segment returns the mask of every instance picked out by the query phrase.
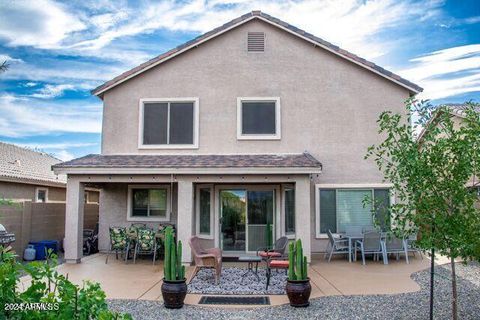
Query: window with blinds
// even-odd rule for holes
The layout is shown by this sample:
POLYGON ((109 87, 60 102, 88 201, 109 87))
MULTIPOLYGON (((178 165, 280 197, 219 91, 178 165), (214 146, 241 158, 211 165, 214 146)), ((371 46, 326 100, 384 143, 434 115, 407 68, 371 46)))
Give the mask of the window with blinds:
POLYGON ((374 225, 374 219, 372 213, 372 206, 367 204, 364 208, 363 201, 366 197, 373 197, 373 203, 375 203, 375 211, 376 219, 383 230, 389 222, 390 191, 387 189, 319 189, 318 192, 319 207, 318 224, 320 234, 326 234, 329 230, 333 233, 344 233, 347 227, 353 227, 357 226, 366 227, 374 225))

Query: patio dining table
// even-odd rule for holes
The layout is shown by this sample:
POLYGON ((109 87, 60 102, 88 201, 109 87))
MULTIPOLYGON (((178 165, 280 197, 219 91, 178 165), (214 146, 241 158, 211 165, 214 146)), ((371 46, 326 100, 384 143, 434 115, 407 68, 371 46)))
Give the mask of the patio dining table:
POLYGON ((352 249, 354 242, 355 244, 357 240, 362 240, 363 238, 363 234, 351 234, 347 235, 342 235, 342 237, 348 239, 348 256, 349 262, 352 262, 352 249))

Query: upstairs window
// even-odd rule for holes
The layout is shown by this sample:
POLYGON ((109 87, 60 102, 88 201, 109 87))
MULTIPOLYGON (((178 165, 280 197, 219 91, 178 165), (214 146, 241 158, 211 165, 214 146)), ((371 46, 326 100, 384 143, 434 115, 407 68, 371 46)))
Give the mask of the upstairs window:
POLYGON ((237 105, 237 138, 241 140, 277 140, 281 138, 280 129, 280 98, 238 98, 237 105))
POLYGON ((142 99, 140 103, 140 135, 139 148, 149 149, 154 148, 198 148, 198 99, 194 98, 187 98, 185 99, 142 99))

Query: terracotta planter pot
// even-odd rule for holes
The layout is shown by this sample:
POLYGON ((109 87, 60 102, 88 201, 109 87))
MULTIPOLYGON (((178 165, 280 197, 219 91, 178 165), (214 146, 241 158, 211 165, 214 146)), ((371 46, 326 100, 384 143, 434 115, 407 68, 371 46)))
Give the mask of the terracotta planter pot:
POLYGON ((164 307, 171 309, 178 309, 183 307, 185 298, 187 293, 186 279, 180 280, 170 281, 163 279, 163 283, 161 287, 161 290, 164 302, 164 307))
POLYGON ((292 307, 305 307, 309 306, 309 299, 311 292, 310 278, 305 279, 307 280, 287 280, 286 290, 288 298, 292 307))

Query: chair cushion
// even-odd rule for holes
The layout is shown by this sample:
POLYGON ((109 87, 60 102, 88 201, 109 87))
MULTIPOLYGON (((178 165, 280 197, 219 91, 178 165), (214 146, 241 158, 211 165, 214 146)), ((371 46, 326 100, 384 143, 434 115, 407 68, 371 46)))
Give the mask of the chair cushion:
POLYGON ((259 253, 259 255, 262 257, 280 257, 281 255, 281 253, 275 252, 269 252, 264 251, 259 253))
POLYGON ((269 264, 270 268, 288 268, 289 266, 289 261, 287 260, 271 260, 269 264))

